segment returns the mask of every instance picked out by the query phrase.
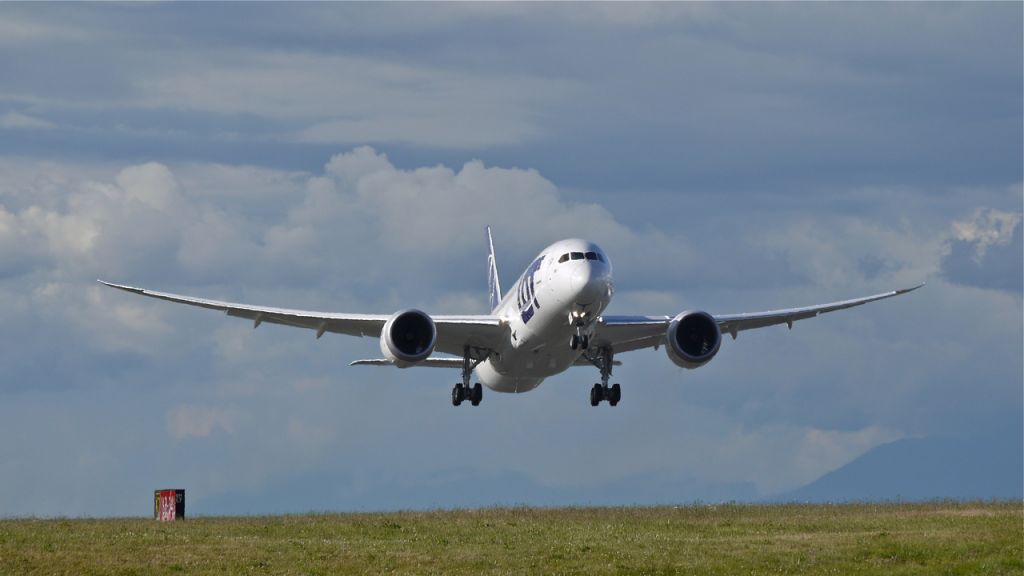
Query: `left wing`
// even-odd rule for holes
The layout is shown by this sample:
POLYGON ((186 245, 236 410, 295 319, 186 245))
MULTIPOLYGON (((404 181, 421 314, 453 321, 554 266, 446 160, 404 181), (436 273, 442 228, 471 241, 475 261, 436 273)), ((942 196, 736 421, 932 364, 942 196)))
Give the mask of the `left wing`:
MULTIPOLYGON (((111 283, 99 280, 102 284, 125 291, 162 300, 225 312, 230 316, 253 320, 255 328, 265 322, 315 330, 317 339, 327 332, 358 336, 379 337, 385 323, 390 319, 391 315, 334 313, 248 305, 167 293, 111 283)), ((505 328, 497 316, 469 315, 464 316, 443 315, 431 317, 437 328, 437 343, 434 350, 461 356, 465 346, 493 349, 499 345, 505 328)))
MULTIPOLYGON (((735 339, 738 332, 775 325, 786 324, 792 327, 793 322, 814 317, 819 315, 905 294, 924 286, 924 283, 916 286, 860 298, 812 306, 752 313, 712 315, 723 334, 730 334, 735 339)), ((608 346, 616 353, 663 345, 667 328, 673 317, 664 316, 603 316, 598 322, 593 341, 599 345, 608 346)))

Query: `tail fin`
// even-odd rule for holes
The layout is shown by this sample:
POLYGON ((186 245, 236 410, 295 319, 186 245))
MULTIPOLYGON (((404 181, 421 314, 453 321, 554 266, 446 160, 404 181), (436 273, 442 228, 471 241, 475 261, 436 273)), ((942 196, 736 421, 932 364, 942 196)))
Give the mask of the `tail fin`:
POLYGON ((496 309, 501 300, 501 291, 498 274, 491 231, 490 226, 486 226, 486 231, 488 246, 488 280, 489 300, 490 308, 492 312, 496 309))

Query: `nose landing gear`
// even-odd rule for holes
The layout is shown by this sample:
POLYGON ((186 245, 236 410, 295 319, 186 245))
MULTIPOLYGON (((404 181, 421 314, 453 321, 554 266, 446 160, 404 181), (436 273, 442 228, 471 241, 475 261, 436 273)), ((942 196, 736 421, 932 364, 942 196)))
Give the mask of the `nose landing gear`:
POLYGON ((577 349, 587 350, 589 347, 589 335, 583 334, 578 330, 578 333, 571 336, 569 345, 572 350, 579 350, 577 349))
POLYGON ((575 332, 570 338, 569 345, 571 350, 587 350, 590 346, 590 336, 585 332, 585 328, 589 321, 590 314, 586 309, 588 305, 580 305, 579 309, 574 309, 569 315, 569 324, 575 327, 575 332))

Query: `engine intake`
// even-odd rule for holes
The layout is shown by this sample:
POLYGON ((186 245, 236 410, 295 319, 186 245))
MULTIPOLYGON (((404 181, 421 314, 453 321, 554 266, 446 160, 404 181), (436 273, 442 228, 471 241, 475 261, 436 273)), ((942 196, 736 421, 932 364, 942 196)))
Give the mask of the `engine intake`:
POLYGON ((669 325, 666 335, 668 357, 678 366, 689 369, 695 369, 709 362, 718 353, 721 342, 721 332, 717 323, 711 315, 702 311, 688 311, 680 314, 673 319, 669 325))
POLYGON ((424 360, 432 353, 436 343, 437 333, 435 323, 429 315, 419 310, 410 309, 395 313, 384 325, 380 339, 382 353, 398 367, 408 367, 424 360))

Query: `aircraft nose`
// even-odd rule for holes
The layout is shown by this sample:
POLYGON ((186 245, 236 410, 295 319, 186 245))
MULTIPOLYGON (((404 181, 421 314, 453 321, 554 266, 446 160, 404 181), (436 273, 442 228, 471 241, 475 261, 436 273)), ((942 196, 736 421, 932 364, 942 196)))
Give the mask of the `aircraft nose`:
POLYGON ((583 304, 589 304, 601 300, 606 296, 607 290, 606 273, 599 267, 588 262, 586 263, 580 263, 573 271, 570 277, 571 288, 577 293, 576 302, 583 304))

